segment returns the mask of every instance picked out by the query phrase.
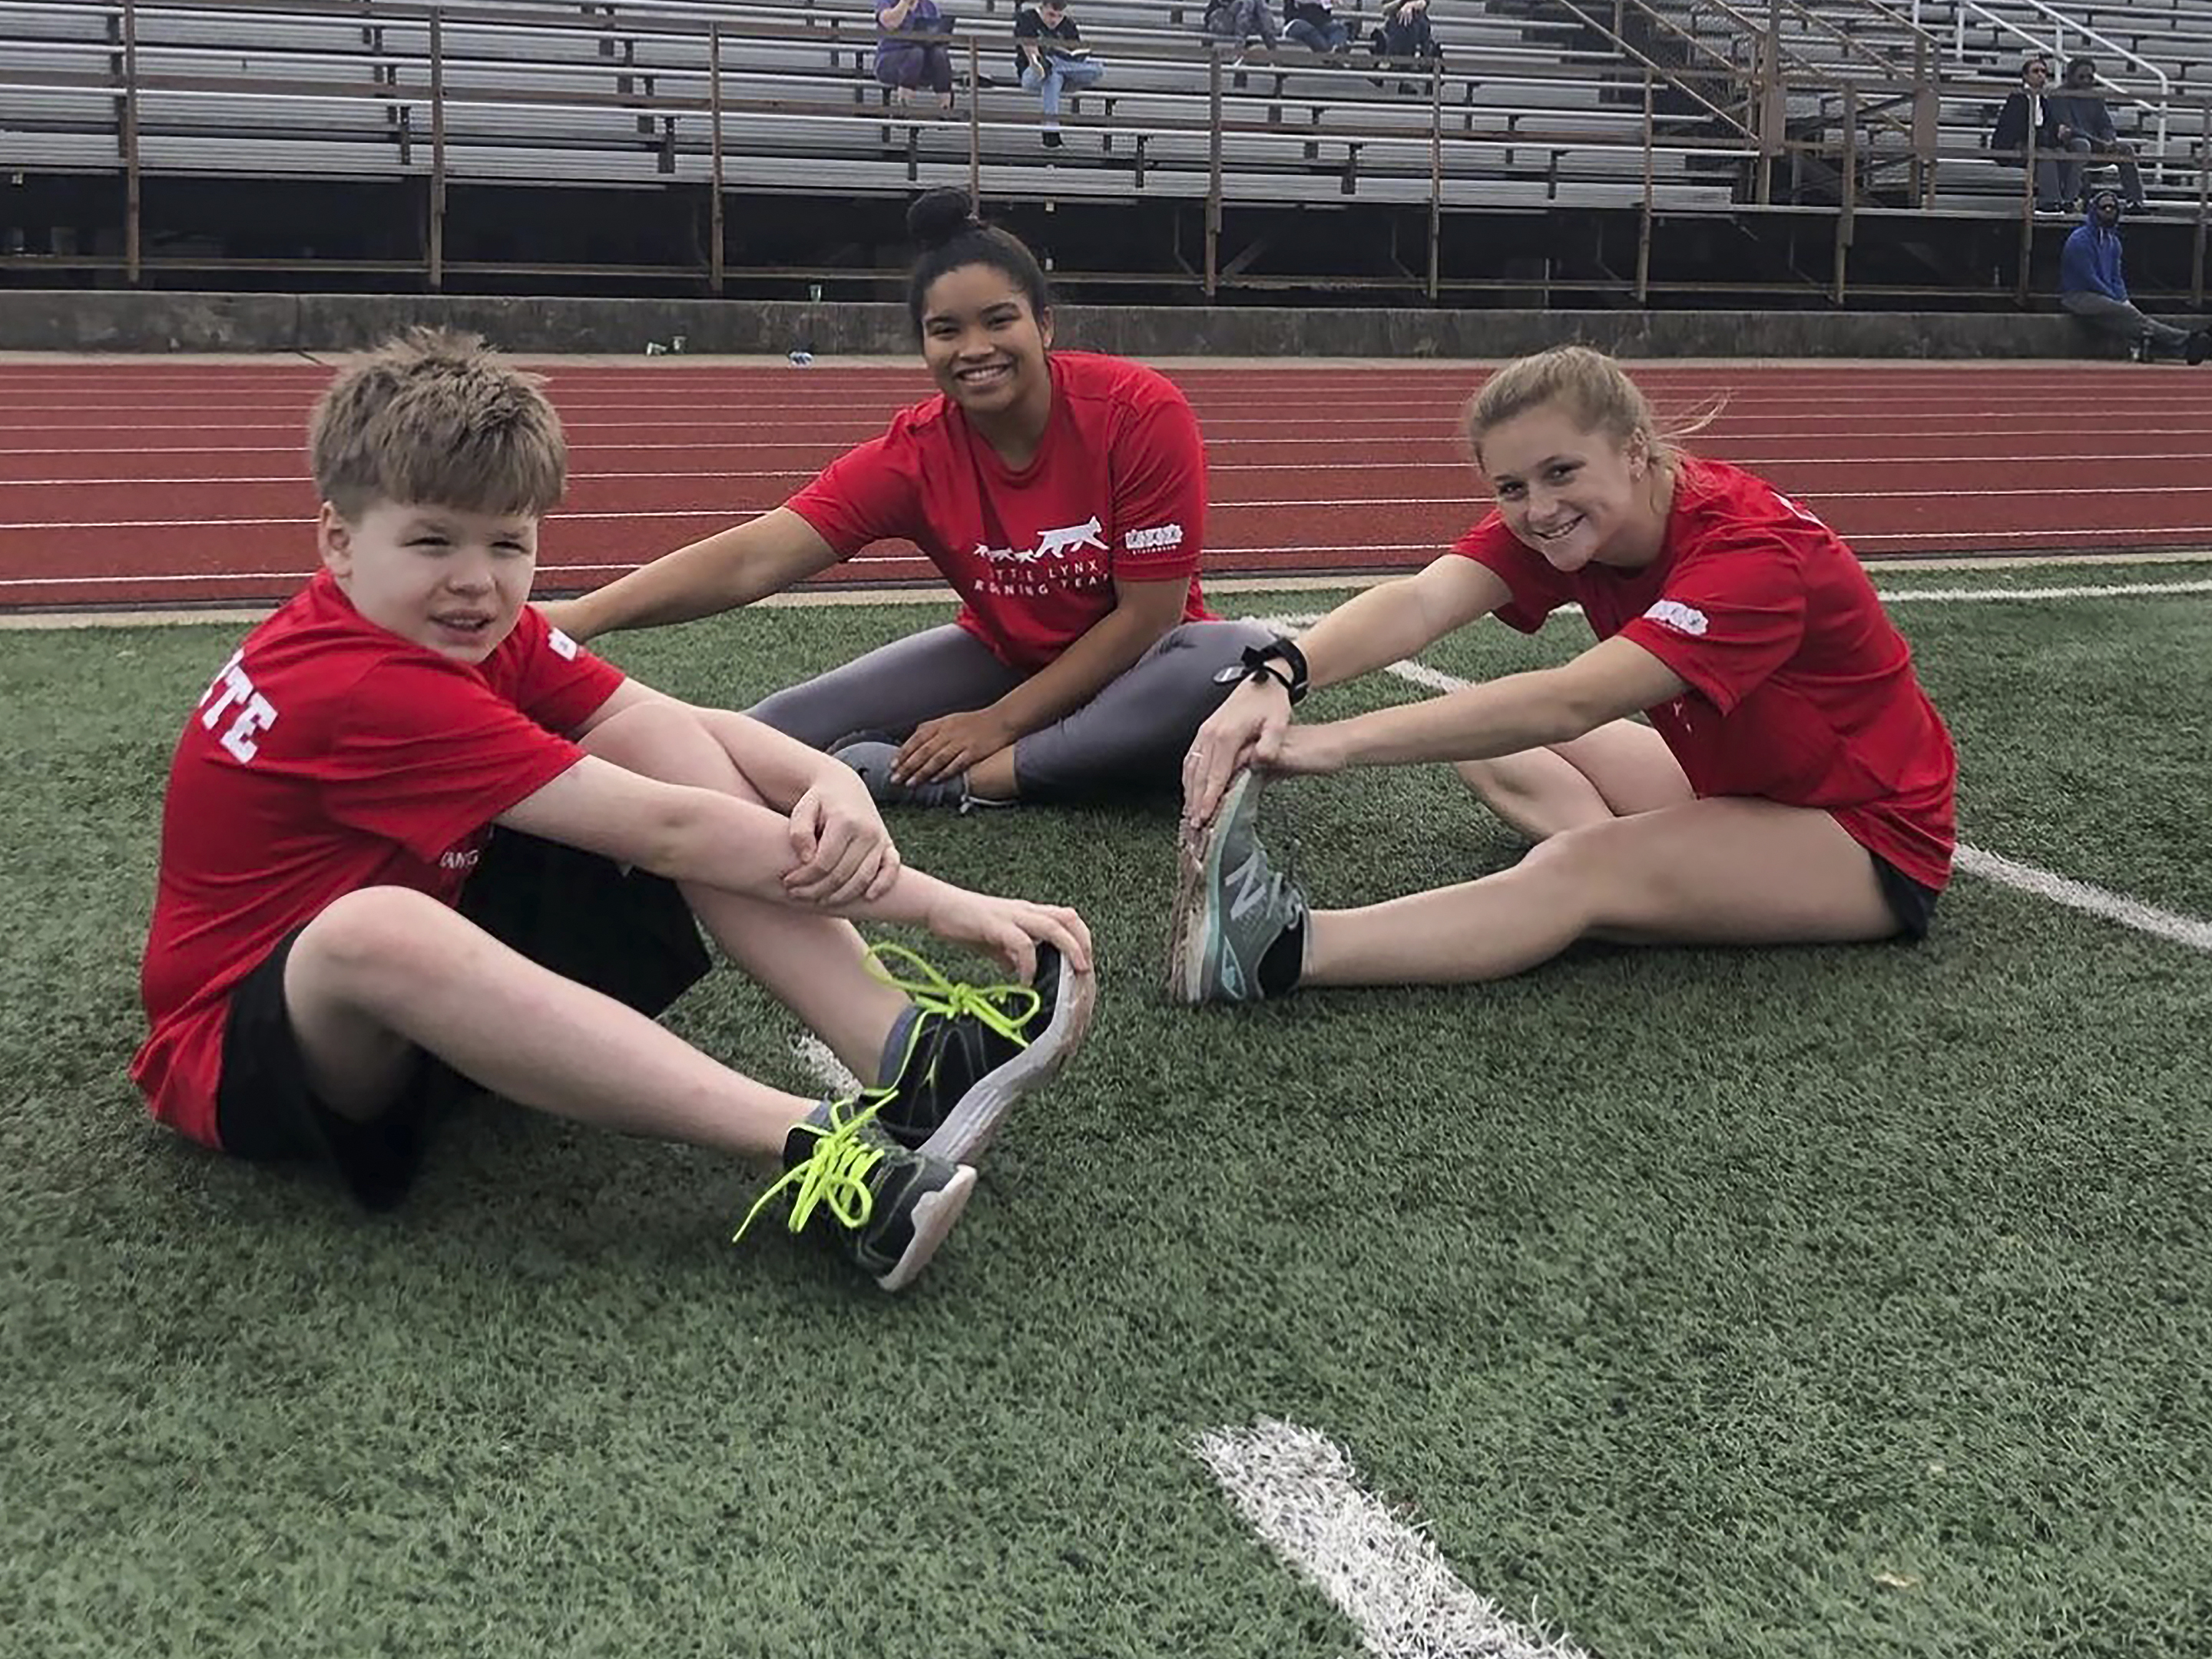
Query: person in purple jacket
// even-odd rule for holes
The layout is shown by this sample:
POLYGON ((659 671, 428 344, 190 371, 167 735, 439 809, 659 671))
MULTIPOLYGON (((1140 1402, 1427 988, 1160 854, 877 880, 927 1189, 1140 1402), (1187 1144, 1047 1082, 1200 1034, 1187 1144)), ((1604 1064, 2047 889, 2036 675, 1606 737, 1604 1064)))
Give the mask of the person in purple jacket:
POLYGON ((2148 317, 2131 302, 2124 279, 2119 223, 2123 207, 2118 191, 2102 186, 2092 193, 2083 224, 2071 232, 2062 252, 2061 301, 2065 309, 2104 332, 2120 335, 2130 342, 2130 354, 2138 362, 2149 362, 2160 348, 2181 354, 2192 366, 2205 361, 2209 336, 2202 326, 2193 331, 2148 317))

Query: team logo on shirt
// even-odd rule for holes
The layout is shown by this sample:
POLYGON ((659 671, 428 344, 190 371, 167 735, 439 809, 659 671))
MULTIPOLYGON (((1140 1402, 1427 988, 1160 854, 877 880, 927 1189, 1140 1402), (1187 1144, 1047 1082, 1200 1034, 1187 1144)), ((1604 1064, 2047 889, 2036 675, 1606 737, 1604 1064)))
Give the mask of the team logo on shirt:
POLYGON ((556 628, 549 630, 548 643, 553 651, 566 660, 574 661, 580 647, 575 641, 561 629, 556 628))
POLYGON ((973 556, 993 564, 1031 564, 1048 560, 1064 560, 1073 554, 1085 550, 1107 551, 1101 520, 1095 514, 1080 525, 1046 530, 1040 533, 1036 546, 1028 549, 992 548, 979 541, 973 556))
POLYGON ((1171 550, 1180 547, 1185 535, 1180 523, 1169 523, 1155 526, 1131 531, 1124 538, 1124 550, 1130 554, 1171 550))
POLYGON ((1709 620, 1704 612, 1679 601, 1663 599, 1652 605, 1644 614, 1644 617, 1681 634, 1701 637, 1708 632, 1709 620))

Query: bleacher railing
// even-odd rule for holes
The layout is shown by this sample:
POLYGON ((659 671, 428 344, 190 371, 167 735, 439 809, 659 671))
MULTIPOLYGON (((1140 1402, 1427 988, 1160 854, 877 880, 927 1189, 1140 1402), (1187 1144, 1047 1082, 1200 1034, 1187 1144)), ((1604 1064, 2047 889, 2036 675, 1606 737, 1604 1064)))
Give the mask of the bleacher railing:
MULTIPOLYGON (((97 69, 25 51, 0 52, 0 146, 34 129, 9 114, 15 94, 97 94, 98 114, 49 118, 101 153, 72 167, 122 178, 117 252, 0 252, 0 270, 112 271, 134 286, 167 270, 416 270, 430 289, 472 275, 641 276, 726 291, 731 204, 772 192, 755 136, 772 130, 831 189, 834 161, 805 160, 808 135, 866 136, 878 191, 961 181, 975 198, 1077 200, 1083 179, 1128 197, 1163 194, 1203 202, 1203 255, 1191 271, 1062 271, 1087 284, 1187 283, 1210 297, 1228 288, 1415 288, 1429 299, 1492 289, 1613 293, 1642 302, 1668 292, 1910 295, 1932 289, 1855 280, 1850 264, 1861 221, 1869 213, 1929 210, 1945 169, 1989 169, 1989 152, 1946 143, 1931 113, 1939 96, 2001 97, 1993 82, 1941 81, 1923 64, 1906 79, 1826 75, 1767 40, 1746 64, 1705 57, 1689 67, 1630 61, 1608 73, 1618 123, 1610 134, 1565 123, 1578 112, 1485 104, 1483 71, 1377 61, 1337 71, 1349 86, 1375 74, 1419 89, 1387 105, 1357 91, 1331 111, 1285 88, 1313 64, 1301 48, 1243 60, 1221 46, 1116 43, 1115 62, 1204 64, 1203 105, 1181 118, 1119 109, 1143 95, 1108 84, 1075 98, 1063 120, 1079 173, 1008 156, 1035 156, 1035 97, 1015 90, 968 96, 952 123, 927 122, 892 108, 867 67, 876 37, 867 14, 785 23, 601 5, 587 12, 404 0, 88 0, 73 9, 108 19, 108 46, 97 69), (485 134, 550 113, 625 117, 618 181, 702 193, 708 229, 696 265, 456 262, 447 255, 447 190, 485 134), (358 106, 380 112, 343 141, 358 156, 331 173, 419 180, 425 226, 417 260, 252 258, 146 249, 146 181, 167 171, 254 174, 267 147, 339 130, 332 112, 358 106), (1634 268, 1589 276, 1471 276, 1446 268, 1446 218, 1499 211, 1499 166, 1517 169, 1535 205, 1563 211, 1602 184, 1611 207, 1635 216, 1634 268), (1224 215, 1252 201, 1313 201, 1312 185, 1359 202, 1381 178, 1392 210, 1425 216, 1425 268, 1384 276, 1262 269, 1260 238, 1232 246, 1224 215), (1711 212, 1698 191, 1730 213, 1785 210, 1829 227, 1826 269, 1778 280, 1676 279, 1657 273, 1661 222, 1711 212), (148 66, 140 23, 148 17, 339 22, 362 44, 340 62, 274 46, 249 56, 166 46, 167 69, 148 66), (454 31, 486 26, 590 38, 589 58, 519 63, 455 50, 454 31), (228 161, 149 164, 148 100, 196 142, 236 141, 228 161), (737 46, 816 48, 830 73, 738 76, 730 67, 737 46), (1231 164, 1231 143, 1262 138, 1299 153, 1275 172, 1231 164), (175 111, 238 97, 254 100, 252 118, 179 118, 175 111), (1904 201, 1880 183, 1901 158, 1914 169, 1904 201), (682 65, 653 64, 653 45, 693 48, 682 65), (1809 100, 1833 114, 1809 125, 1788 112, 1809 100), (1269 195, 1289 180, 1306 193, 1269 195)), ((2191 299, 2204 297, 2212 105, 2194 106, 2195 157, 2145 156, 2186 170, 2196 214, 2191 299)), ((875 287, 881 270, 747 268, 746 278, 875 287)), ((952 42, 971 90, 1012 43, 968 33, 952 42)), ((575 157, 574 183, 607 183, 605 139, 545 154, 575 157)), ((2032 167, 2023 167, 2018 211, 2021 297, 2034 226, 2032 167)), ((1516 85, 1589 82, 1587 70, 1514 70, 1516 85)))

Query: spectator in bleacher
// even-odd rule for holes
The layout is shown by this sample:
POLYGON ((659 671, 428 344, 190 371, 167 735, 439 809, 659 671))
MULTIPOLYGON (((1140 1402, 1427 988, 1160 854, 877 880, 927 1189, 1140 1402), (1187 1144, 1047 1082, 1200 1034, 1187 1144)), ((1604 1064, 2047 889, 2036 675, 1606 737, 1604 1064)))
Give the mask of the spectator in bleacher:
POLYGON ((2182 355, 2191 364, 2202 363, 2207 353, 2208 336, 2202 327, 2193 332, 2147 316, 2132 303, 2124 276, 2121 233, 2122 200, 2118 191, 2106 185, 2093 191, 2084 223, 2071 233, 2062 252, 2061 305, 2100 331, 2125 338, 2136 362, 2150 362, 2160 349, 2182 355))
MULTIPOLYGON (((2075 57, 2067 64, 2064 88, 2051 97, 2059 141, 2070 151, 2099 167, 2118 162, 2123 198, 2129 211, 2146 210, 2142 177, 2132 147, 2118 137, 2112 118, 2098 87, 2098 64, 2093 57, 2075 57)), ((2075 162, 2074 176, 2078 182, 2083 163, 2075 162)))
POLYGON ((1066 15, 1065 0, 1042 0, 1035 8, 1025 8, 1017 15, 1013 33, 1017 52, 1017 66, 1024 88, 1039 93, 1043 144, 1058 149, 1063 143, 1059 118, 1062 92, 1079 92, 1097 84, 1104 74, 1103 65, 1092 58, 1073 19, 1066 15))
POLYGON ((2069 152, 2062 157, 2064 144, 2059 135, 2054 98, 2047 95, 2051 73, 2050 59, 2039 54, 2027 58, 2022 65, 2021 87, 2005 99, 1990 140, 1993 158, 2006 166, 2026 166, 2030 143, 2039 154, 2034 161, 2035 210, 2042 213, 2067 213, 2079 193, 2081 163, 2069 152))
POLYGON ((1382 54, 1392 58, 1430 58, 1441 56, 1428 12, 1428 0, 1384 0, 1377 37, 1382 54))
POLYGON ((1333 0, 1285 0, 1284 33, 1316 53, 1324 55, 1344 53, 1349 49, 1350 29, 1342 20, 1334 15, 1333 0))
POLYGON ((1209 37, 1221 43, 1240 46, 1255 45, 1272 50, 1279 45, 1283 30, 1267 0, 1212 0, 1206 14, 1205 28, 1209 37))
POLYGON ((940 112, 952 108, 952 64, 946 40, 953 24, 933 0, 877 0, 876 15, 879 32, 875 57, 875 73, 879 82, 893 90, 896 102, 903 108, 911 103, 915 91, 927 86, 937 94, 940 112))
POLYGON ((846 761, 879 804, 962 809, 1019 800, 1121 800, 1139 791, 1171 792, 1190 739, 1273 631, 1255 623, 1214 619, 1198 584, 1206 542, 1206 465, 1198 423, 1181 390, 1158 372, 1107 355, 1053 351, 1051 294, 1037 260, 1018 240, 973 217, 964 191, 939 189, 915 203, 908 224, 922 251, 909 276, 908 312, 939 394, 893 416, 886 432, 836 460, 781 507, 676 551, 582 599, 545 605, 547 618, 574 638, 687 620, 746 605, 819 574, 878 540, 912 542, 963 599, 957 620, 899 640, 757 703, 751 717, 846 761))
MULTIPOLYGON (((1440 64, 1443 54, 1435 39, 1428 9, 1428 0, 1384 0, 1382 22, 1370 35, 1370 46, 1377 56, 1387 60, 1433 59, 1440 64)), ((1401 92, 1419 91, 1413 82, 1401 81, 1401 92)))

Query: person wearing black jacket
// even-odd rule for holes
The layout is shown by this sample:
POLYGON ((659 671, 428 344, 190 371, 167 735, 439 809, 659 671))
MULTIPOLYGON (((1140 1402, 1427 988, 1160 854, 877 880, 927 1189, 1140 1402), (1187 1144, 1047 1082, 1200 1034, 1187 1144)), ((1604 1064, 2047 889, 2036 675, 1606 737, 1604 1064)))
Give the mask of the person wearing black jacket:
POLYGON ((2051 73, 2049 58, 2035 54, 2022 64, 2021 87, 2005 98, 1989 143, 1994 159, 2006 166, 2026 166, 2030 141, 2039 154, 2034 161, 2035 207, 2039 213, 2069 212, 2070 198, 2079 193, 2081 163, 2069 151, 2063 159, 2053 99, 2046 95, 2051 73))

